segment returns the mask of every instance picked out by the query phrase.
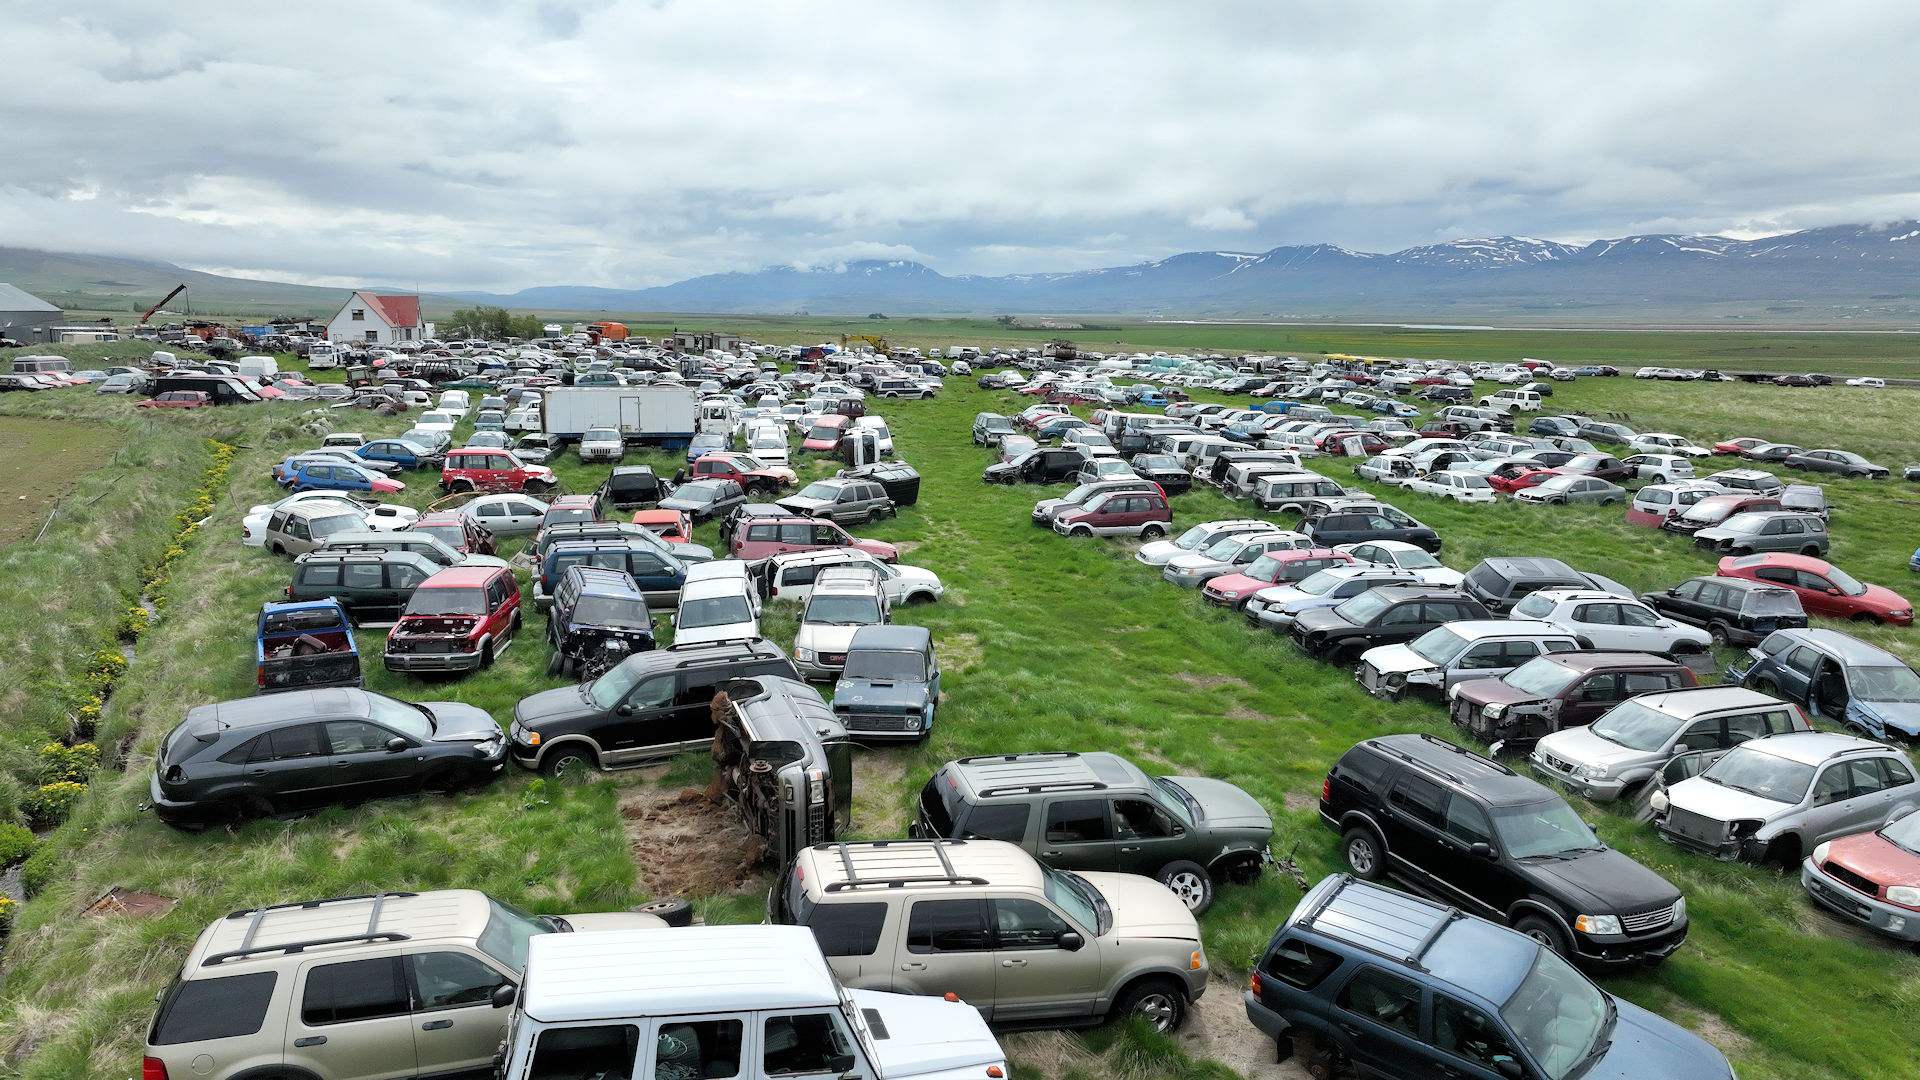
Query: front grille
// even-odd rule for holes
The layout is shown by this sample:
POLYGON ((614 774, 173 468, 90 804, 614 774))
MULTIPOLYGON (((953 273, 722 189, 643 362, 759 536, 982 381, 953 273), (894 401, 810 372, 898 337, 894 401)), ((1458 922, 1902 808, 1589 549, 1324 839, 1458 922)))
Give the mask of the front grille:
POLYGON ((820 654, 820 663, 824 664, 845 666, 846 658, 846 653, 841 653, 837 654, 820 654))
POLYGON ((1860 921, 1870 922, 1873 915, 1873 909, 1850 895, 1836 890, 1824 881, 1816 877, 1807 879, 1808 889, 1815 898, 1824 901, 1830 906, 1860 921))
POLYGON ((1827 874, 1844 885, 1870 896, 1877 896, 1880 888, 1879 883, 1836 863, 1830 862, 1821 867, 1827 874))
POLYGON ((1642 912, 1621 915, 1622 930, 1628 934, 1641 934, 1659 930, 1671 924, 1674 919, 1674 908, 1670 905, 1642 912))
POLYGON ((1717 848, 1725 841, 1726 827, 1723 822, 1678 808, 1670 808, 1666 820, 1666 830, 1681 838, 1705 845, 1711 848, 1717 848))
POLYGON ((908 730, 908 717, 896 715, 873 715, 856 713, 846 717, 848 730, 864 731, 901 732, 908 730))
POLYGON ((1572 774, 1573 768, 1571 764, 1550 754, 1543 752, 1537 752, 1537 757, 1541 764, 1552 770, 1572 774))

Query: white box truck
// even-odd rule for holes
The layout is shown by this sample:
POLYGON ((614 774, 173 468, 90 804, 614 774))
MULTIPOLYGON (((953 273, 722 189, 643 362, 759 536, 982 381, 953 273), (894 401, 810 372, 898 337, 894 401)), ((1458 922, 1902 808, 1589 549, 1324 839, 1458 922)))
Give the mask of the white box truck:
POLYGON ((696 396, 692 388, 681 386, 641 386, 633 387, 554 387, 542 399, 542 429, 557 445, 577 443, 586 430, 596 427, 618 427, 626 441, 659 445, 668 449, 683 449, 698 429, 696 396))

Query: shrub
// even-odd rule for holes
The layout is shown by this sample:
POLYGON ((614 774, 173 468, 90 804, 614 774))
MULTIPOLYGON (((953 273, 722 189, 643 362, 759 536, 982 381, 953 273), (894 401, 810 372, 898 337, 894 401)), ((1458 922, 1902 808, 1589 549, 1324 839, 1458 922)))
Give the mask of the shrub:
POLYGON ((30 900, 40 893, 54 878, 59 868, 60 861, 55 847, 49 844, 42 844, 37 851, 25 861, 21 869, 21 887, 25 896, 30 900))
MULTIPOLYGON (((43 785, 52 785, 64 782, 84 784, 100 764, 101 756, 99 748, 90 742, 68 746, 58 743, 50 743, 42 747, 40 754, 39 782, 43 785)), ((97 707, 93 719, 98 716, 97 707)))
POLYGON ((29 830, 16 824, 6 823, 0 825, 0 867, 10 866, 28 857, 38 845, 38 841, 29 830))
POLYGON ((57 823, 65 820, 74 806, 87 790, 84 784, 71 781, 59 781, 43 785, 28 797, 25 808, 31 817, 46 822, 57 823))
POLYGON ((18 904, 10 898, 0 897, 0 937, 10 932, 18 909, 18 904))

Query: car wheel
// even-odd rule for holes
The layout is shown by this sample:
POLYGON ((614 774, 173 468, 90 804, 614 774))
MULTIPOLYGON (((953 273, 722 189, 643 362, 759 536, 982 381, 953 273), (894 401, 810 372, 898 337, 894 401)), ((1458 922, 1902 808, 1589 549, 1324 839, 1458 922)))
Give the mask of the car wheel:
POLYGON ((1608 498, 1603 498, 1598 505, 1602 507, 1609 507, 1615 504, 1617 500, 1610 497, 1608 498))
POLYGON ((1719 647, 1727 647, 1732 645, 1727 627, 1722 624, 1714 623, 1709 626, 1708 630, 1712 645, 1719 647))
POLYGON ((561 675, 564 660, 564 654, 557 649, 551 653, 546 668, 546 673, 550 678, 561 675))
POLYGON ((680 898, 667 898, 650 901, 630 908, 630 912, 655 916, 663 920, 669 927, 687 927, 692 925, 693 909, 690 901, 680 898))
POLYGON ((877 524, 884 520, 886 515, 884 509, 876 507, 870 511, 867 517, 868 524, 877 524))
POLYGON ((1205 868, 1196 863, 1182 860, 1171 863, 1161 869, 1155 879, 1170 889, 1181 901, 1196 918, 1210 908, 1213 898, 1213 882, 1211 876, 1205 868))
POLYGON ((482 669, 491 668, 494 658, 494 651, 492 643, 490 642, 482 646, 479 663, 482 669))
POLYGON ((467 493, 475 490, 475 486, 471 481, 463 479, 457 479, 450 484, 449 491, 453 493, 467 493))
POLYGON ((576 658, 563 652, 561 656, 561 663, 559 673, 562 677, 572 678, 577 672, 581 663, 576 658))
POLYGON ((1155 540, 1165 535, 1165 529, 1159 525, 1155 524, 1150 524, 1143 529, 1141 535, 1142 539, 1149 541, 1155 540))
POLYGON ((595 768, 594 762, 586 751, 572 748, 564 748, 551 754, 543 766, 549 776, 557 780, 570 777, 582 778, 595 768))
POLYGON ((1663 484, 1668 482, 1668 478, 1663 474, 1657 474, 1652 477, 1652 482, 1656 484, 1663 484))
POLYGON ((1384 847, 1375 832, 1365 827, 1356 827, 1345 831, 1342 840, 1342 853, 1345 861, 1356 878, 1368 881, 1378 881, 1384 873, 1384 847))
POLYGON ((271 553, 280 557, 286 557, 287 553, 284 548, 280 543, 276 542, 271 545, 271 553))
POLYGON ((1083 526, 1075 526, 1070 531, 1069 535, 1073 537, 1085 538, 1089 538, 1093 535, 1090 528, 1083 526))
POLYGON ((1542 916, 1536 915, 1528 915, 1514 923, 1514 929, 1563 957, 1569 956, 1570 945, 1565 934, 1554 923, 1542 916))
POLYGON ((926 592, 916 592, 906 597, 904 602, 908 605, 921 605, 934 603, 937 600, 933 594, 926 592))
POLYGON ((1119 1019, 1137 1015, 1146 1021, 1155 1031, 1164 1034, 1177 1030, 1183 1021, 1188 1006, 1183 989, 1168 979, 1149 979, 1136 984, 1125 992, 1113 1008, 1112 1018, 1119 1019))

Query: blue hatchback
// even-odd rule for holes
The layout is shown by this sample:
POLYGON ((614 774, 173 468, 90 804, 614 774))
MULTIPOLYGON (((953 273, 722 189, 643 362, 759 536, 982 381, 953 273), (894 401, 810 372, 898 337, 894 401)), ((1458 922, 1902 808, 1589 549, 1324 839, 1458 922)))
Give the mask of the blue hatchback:
POLYGON ((297 463, 282 475, 281 484, 296 492, 317 489, 355 491, 375 493, 392 493, 404 490, 405 484, 352 464, 340 461, 311 460, 297 463))
POLYGON ((360 447, 357 452, 361 457, 371 460, 391 462, 401 468, 410 470, 441 469, 444 462, 444 455, 436 453, 424 446, 402 439, 382 439, 369 442, 360 447))

